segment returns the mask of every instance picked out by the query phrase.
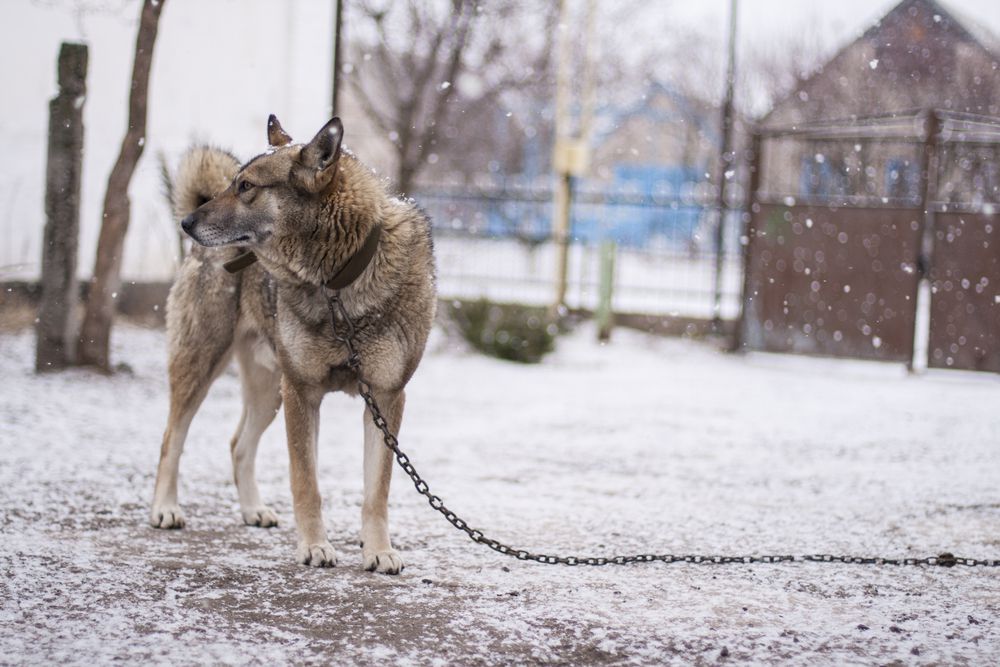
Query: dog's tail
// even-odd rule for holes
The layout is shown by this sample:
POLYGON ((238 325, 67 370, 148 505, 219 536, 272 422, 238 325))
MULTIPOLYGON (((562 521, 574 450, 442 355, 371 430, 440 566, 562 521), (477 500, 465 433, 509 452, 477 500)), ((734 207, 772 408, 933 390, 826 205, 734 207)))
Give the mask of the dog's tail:
POLYGON ((172 178, 168 170, 161 162, 161 177, 175 217, 180 220, 208 201, 229 186, 239 169, 240 163, 232 154, 217 148, 205 146, 191 147, 182 157, 175 174, 172 178))

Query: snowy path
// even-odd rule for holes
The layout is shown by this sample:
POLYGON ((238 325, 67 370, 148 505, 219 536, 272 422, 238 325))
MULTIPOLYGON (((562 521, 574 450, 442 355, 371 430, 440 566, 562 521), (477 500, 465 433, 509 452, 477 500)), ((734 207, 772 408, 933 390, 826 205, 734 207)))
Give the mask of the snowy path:
MULTIPOLYGON (((807 565, 709 567, 689 565, 562 569, 518 562, 472 544, 430 510, 398 473, 391 497, 392 532, 408 566, 397 579, 362 572, 357 541, 361 489, 360 402, 330 395, 323 406, 320 460, 327 524, 342 565, 323 572, 296 566, 281 419, 264 435, 258 467, 263 495, 277 509, 283 524, 272 531, 241 526, 228 461, 228 441, 240 412, 238 382, 232 372, 219 379, 192 428, 182 468, 181 498, 189 528, 165 533, 146 527, 146 517, 166 408, 164 333, 122 326, 116 331, 115 357, 135 370, 109 379, 78 371, 43 378, 32 376, 30 335, 0 336, 0 663, 214 662, 228 664, 377 663, 424 664, 611 663, 986 664, 1000 660, 1000 571, 807 565)), ((908 378, 900 367, 767 356, 730 357, 696 344, 618 332, 611 347, 596 347, 587 329, 568 338, 543 366, 523 367, 465 354, 439 335, 411 386, 401 441, 417 467, 447 504, 492 536, 547 552, 845 552, 920 557, 948 550, 974 557, 1000 557, 1000 382, 996 376, 950 373, 908 378)))

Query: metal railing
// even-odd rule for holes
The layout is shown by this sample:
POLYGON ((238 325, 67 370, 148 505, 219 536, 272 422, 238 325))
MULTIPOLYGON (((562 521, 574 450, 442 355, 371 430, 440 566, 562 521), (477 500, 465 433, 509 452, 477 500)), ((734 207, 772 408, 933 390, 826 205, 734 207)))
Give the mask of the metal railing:
MULTIPOLYGON (((616 311, 701 318, 711 318, 714 300, 713 274, 716 254, 714 231, 717 217, 710 198, 691 186, 689 197, 677 194, 649 195, 627 192, 579 191, 573 198, 570 237, 567 306, 591 310, 596 307, 599 288, 599 243, 612 239, 618 246, 613 306, 616 311)), ((487 189, 483 190, 425 187, 416 191, 415 198, 433 220, 438 268, 439 292, 443 298, 484 299, 547 305, 555 296, 556 266, 556 245, 551 239, 552 196, 549 190, 487 189)), ((737 315, 741 285, 739 230, 742 224, 740 210, 727 211, 723 251, 722 316, 731 319, 737 315)))

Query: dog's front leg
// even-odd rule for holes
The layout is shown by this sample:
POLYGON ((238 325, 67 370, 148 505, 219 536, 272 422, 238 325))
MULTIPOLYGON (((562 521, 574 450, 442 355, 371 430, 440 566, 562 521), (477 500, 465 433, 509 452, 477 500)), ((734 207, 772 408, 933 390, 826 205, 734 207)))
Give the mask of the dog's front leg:
POLYGON ((322 516, 321 500, 317 479, 317 448, 319 408, 323 393, 315 389, 308 389, 292 382, 285 375, 282 380, 282 389, 290 463, 290 476, 295 518, 299 535, 298 562, 316 567, 331 567, 337 564, 336 551, 327 539, 322 516))
MULTIPOLYGON (((403 562, 399 554, 391 545, 388 528, 387 503, 393 462, 390 450, 385 446, 382 433, 374 424, 370 411, 366 409, 364 415, 364 497, 362 509, 362 525, 361 534, 363 557, 363 566, 366 570, 397 575, 403 568, 403 562)), ((400 427, 405 399, 404 391, 394 392, 377 392, 376 400, 390 431, 397 435, 400 427)))

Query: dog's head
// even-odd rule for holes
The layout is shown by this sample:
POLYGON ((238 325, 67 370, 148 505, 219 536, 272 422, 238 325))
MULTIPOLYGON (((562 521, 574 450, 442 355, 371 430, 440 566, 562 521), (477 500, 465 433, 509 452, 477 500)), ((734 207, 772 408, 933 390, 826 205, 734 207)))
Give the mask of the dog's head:
POLYGON ((291 137, 283 130, 275 115, 270 115, 267 128, 270 150, 242 166, 228 188, 184 218, 181 223, 182 230, 203 246, 237 245, 259 247, 273 237, 289 233, 304 219, 310 218, 336 179, 344 127, 339 118, 334 118, 325 124, 308 144, 293 144, 291 137))

